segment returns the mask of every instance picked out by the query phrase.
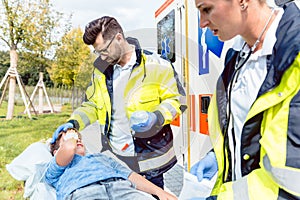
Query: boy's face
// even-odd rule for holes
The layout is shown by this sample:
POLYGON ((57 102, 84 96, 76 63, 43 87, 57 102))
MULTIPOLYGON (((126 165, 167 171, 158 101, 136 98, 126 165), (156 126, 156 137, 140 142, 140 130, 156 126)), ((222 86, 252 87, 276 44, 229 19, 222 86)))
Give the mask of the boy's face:
POLYGON ((81 134, 76 131, 77 130, 72 129, 68 129, 65 133, 63 133, 62 137, 61 137, 59 142, 60 146, 64 143, 71 139, 75 139, 77 142, 76 152, 75 152, 76 154, 84 156, 85 154, 85 149, 86 151, 84 144, 82 142, 81 134))

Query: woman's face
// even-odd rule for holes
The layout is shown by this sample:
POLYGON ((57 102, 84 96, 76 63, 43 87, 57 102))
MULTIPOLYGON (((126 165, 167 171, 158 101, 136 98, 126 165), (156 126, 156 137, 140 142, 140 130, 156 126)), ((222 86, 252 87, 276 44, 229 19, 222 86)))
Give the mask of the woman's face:
POLYGON ((223 41, 229 40, 239 34, 243 33, 243 22, 241 6, 238 0, 195 0, 195 4, 197 8, 200 12, 200 27, 202 28, 207 27, 211 30, 214 35, 218 36, 219 39, 223 41))

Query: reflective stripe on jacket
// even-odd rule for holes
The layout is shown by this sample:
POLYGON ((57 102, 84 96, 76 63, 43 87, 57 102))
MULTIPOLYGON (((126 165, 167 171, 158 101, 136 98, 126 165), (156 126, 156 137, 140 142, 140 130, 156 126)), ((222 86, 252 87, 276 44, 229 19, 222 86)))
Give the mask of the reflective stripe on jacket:
POLYGON ((289 3, 284 7, 285 11, 279 24, 276 33, 277 41, 273 48, 273 54, 267 58, 267 75, 261 87, 257 98, 253 104, 247 116, 246 122, 243 127, 241 138, 241 166, 242 178, 233 181, 231 175, 231 162, 228 144, 224 143, 224 132, 227 123, 226 110, 228 101, 226 93, 231 75, 233 74, 234 65, 237 52, 230 50, 227 55, 225 61, 225 68, 221 76, 218 81, 216 93, 213 97, 209 111, 209 128, 210 136, 217 159, 219 168, 217 181, 212 192, 212 196, 217 196, 217 199, 269 200, 282 199, 300 199, 300 97, 300 12, 298 7, 293 3, 289 3), (225 172, 225 180, 223 183, 223 176, 225 172), (226 158, 226 165, 223 163, 226 158))
MULTIPOLYGON (((124 94, 125 108, 128 119, 134 111, 144 110, 156 113, 160 124, 162 128, 158 129, 156 133, 148 133, 138 137, 134 137, 134 142, 136 154, 136 158, 130 158, 122 157, 122 152, 116 150, 109 144, 109 140, 103 139, 108 145, 107 147, 112 150, 134 170, 138 172, 145 172, 149 176, 156 176, 170 169, 177 162, 173 145, 173 136, 170 124, 177 115, 181 114, 181 105, 180 100, 184 93, 175 71, 171 64, 167 61, 147 51, 142 51, 139 46, 137 40, 130 38, 129 42, 135 43, 136 47, 137 62, 133 67, 124 94), (136 168, 135 160, 138 164, 138 168, 136 168)), ((75 110, 71 116, 70 121, 77 125, 80 130, 93 123, 97 120, 100 124, 102 133, 109 138, 112 105, 111 107, 113 87, 113 82, 112 78, 113 70, 113 66, 109 66, 98 58, 95 62, 95 68, 90 86, 86 89, 86 96, 87 100, 83 102, 81 106, 75 110)))

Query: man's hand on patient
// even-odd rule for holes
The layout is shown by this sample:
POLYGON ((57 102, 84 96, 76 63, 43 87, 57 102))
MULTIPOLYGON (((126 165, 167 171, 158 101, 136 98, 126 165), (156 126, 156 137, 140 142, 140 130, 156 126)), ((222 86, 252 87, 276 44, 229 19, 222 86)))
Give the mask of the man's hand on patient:
POLYGON ((74 125, 73 124, 68 122, 68 123, 63 124, 57 128, 53 134, 51 142, 51 144, 55 143, 56 140, 60 132, 65 131, 63 132, 67 131, 68 128, 74 128, 74 125))

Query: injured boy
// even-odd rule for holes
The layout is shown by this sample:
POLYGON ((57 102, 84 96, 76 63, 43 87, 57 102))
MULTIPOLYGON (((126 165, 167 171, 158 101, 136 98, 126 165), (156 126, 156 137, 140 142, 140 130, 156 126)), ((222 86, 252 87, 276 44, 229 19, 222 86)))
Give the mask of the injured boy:
POLYGON ((51 145, 51 152, 54 157, 50 163, 45 175, 45 181, 56 189, 57 200, 66 199, 85 199, 83 200, 92 199, 122 200, 147 199, 155 199, 155 198, 142 192, 138 191, 139 190, 158 196, 162 200, 175 200, 177 198, 158 187, 153 184, 140 175, 132 171, 128 168, 122 165, 112 158, 100 153, 94 154, 89 154, 85 155, 85 148, 82 142, 80 133, 75 129, 69 129, 65 132, 61 132, 54 144, 51 145))

